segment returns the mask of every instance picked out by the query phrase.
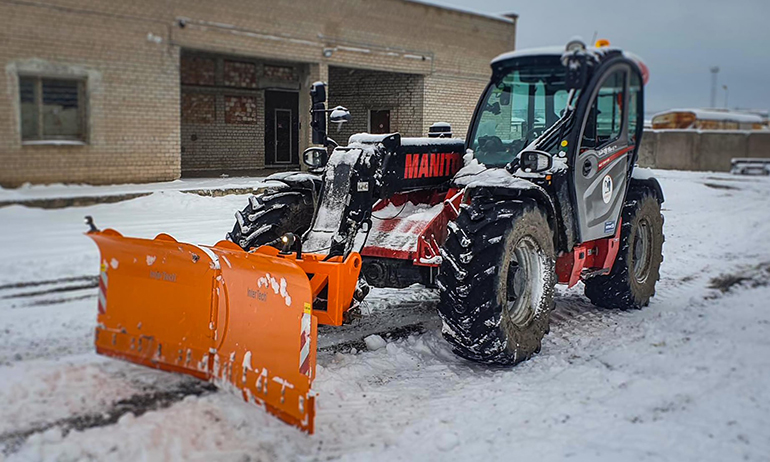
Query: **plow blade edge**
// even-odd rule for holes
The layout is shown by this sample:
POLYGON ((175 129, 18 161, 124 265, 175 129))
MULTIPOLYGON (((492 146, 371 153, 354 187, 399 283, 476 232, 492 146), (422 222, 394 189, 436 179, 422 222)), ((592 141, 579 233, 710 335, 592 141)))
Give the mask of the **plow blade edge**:
POLYGON ((164 233, 151 240, 124 237, 114 230, 88 233, 100 249, 99 310, 95 342, 98 353, 159 369, 188 374, 236 391, 247 401, 257 404, 283 420, 308 432, 313 433, 314 398, 310 389, 315 372, 317 321, 312 314, 312 294, 308 277, 302 269, 290 260, 258 253, 247 253, 234 244, 223 241, 211 247, 181 243, 164 233))

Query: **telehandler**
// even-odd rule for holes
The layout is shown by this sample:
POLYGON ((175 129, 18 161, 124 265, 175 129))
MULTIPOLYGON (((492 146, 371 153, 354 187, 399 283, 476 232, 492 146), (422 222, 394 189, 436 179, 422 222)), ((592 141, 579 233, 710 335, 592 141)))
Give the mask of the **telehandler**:
POLYGON ((478 362, 513 365, 539 352, 554 304, 554 284, 584 284, 586 296, 597 306, 622 309, 642 308, 654 294, 662 257, 662 189, 652 176, 634 168, 643 128, 643 97, 648 71, 639 58, 603 43, 591 48, 575 39, 565 47, 509 52, 491 61, 492 76, 474 111, 466 140, 453 138, 448 124, 434 124, 428 138, 357 134, 342 148, 326 135, 327 120, 341 124, 351 116, 342 106, 327 111, 325 83, 317 82, 312 89, 313 146, 302 154, 308 172, 284 172, 268 176, 263 193, 251 197, 226 239, 212 246, 191 246, 162 233, 152 240, 123 237, 115 230, 98 231, 91 221, 89 234, 101 251, 96 352, 152 367, 188 374, 239 390, 243 398, 308 432, 313 432, 317 324, 343 325, 355 312, 371 286, 402 287, 418 282, 438 289, 442 333, 458 355, 478 362))

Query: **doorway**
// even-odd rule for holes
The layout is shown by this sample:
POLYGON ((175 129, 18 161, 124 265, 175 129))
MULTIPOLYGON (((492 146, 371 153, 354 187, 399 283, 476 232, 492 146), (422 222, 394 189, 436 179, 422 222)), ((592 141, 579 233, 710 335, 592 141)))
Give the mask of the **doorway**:
POLYGON ((281 166, 298 165, 299 158, 298 154, 299 146, 299 93, 295 91, 265 90, 265 166, 281 166))
POLYGON ((369 133, 374 134, 390 134, 390 110, 369 110, 369 133))

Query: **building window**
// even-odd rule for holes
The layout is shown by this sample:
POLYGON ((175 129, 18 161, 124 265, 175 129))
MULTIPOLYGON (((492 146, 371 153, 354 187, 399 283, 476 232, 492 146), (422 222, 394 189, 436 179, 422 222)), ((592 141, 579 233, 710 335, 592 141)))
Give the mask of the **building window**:
POLYGON ((210 58, 194 56, 182 56, 180 70, 182 85, 211 86, 215 86, 216 68, 216 61, 210 58))
POLYGON ((296 80, 293 67, 284 66, 264 65, 264 76, 269 79, 275 80, 292 81, 296 80))
POLYGON ((390 133, 390 110, 370 110, 369 115, 369 132, 372 134, 386 134, 390 133))
POLYGON ((84 80, 61 79, 21 76, 19 79, 22 141, 85 141, 85 135, 84 80))
POLYGON ((224 86, 255 89, 258 88, 257 71, 256 63, 242 62, 226 60, 224 62, 224 86))
POLYGON ((198 124, 212 124, 216 122, 216 96, 212 94, 207 94, 188 92, 183 92, 181 96, 182 104, 181 114, 183 123, 198 124))
POLYGON ((225 110, 225 123, 230 124, 257 124, 257 101, 256 97, 250 96, 224 96, 225 110))

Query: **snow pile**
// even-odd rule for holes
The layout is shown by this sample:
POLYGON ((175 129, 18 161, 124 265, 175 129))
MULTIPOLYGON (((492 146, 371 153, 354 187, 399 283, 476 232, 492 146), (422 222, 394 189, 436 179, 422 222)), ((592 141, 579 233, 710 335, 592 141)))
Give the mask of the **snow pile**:
POLYGON ((368 349, 371 351, 375 351, 385 347, 387 343, 380 335, 374 334, 373 335, 367 336, 364 340, 368 349))

